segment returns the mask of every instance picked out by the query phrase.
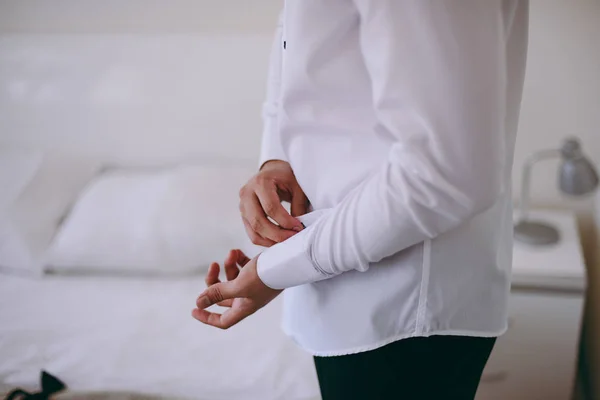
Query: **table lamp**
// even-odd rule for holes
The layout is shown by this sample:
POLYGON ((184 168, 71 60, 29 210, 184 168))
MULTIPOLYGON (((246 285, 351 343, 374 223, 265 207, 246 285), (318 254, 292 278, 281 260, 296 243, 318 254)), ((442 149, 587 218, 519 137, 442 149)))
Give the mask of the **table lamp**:
POLYGON ((561 158, 558 177, 558 185, 562 193, 574 196, 579 196, 591 193, 597 188, 599 181, 598 175, 593 165, 583 154, 579 141, 573 137, 564 141, 560 149, 537 152, 528 157, 523 167, 521 197, 518 218, 514 228, 515 240, 535 245, 544 245, 553 244, 559 241, 559 233, 557 229, 550 225, 540 221, 531 221, 528 217, 530 194, 531 169, 538 161, 554 158, 561 158))

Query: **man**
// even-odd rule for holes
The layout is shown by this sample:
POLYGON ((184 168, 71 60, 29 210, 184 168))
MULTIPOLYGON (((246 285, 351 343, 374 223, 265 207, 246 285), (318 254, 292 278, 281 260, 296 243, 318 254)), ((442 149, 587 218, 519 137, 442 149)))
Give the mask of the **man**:
POLYGON ((199 297, 193 314, 200 322, 226 329, 258 310, 285 289, 284 329, 298 344, 314 355, 323 399, 472 399, 496 337, 506 330, 512 247, 511 170, 526 57, 528 6, 527 0, 286 0, 272 56, 260 172, 241 190, 241 213, 248 233, 254 242, 269 248, 251 261, 238 251, 231 251, 224 265, 229 282, 218 283, 219 266, 213 263, 207 277, 208 289, 199 297), (232 307, 221 316, 205 310, 216 303, 232 307), (304 213, 307 198, 315 212, 305 215, 306 230, 296 217, 304 213), (281 200, 291 201, 291 217, 280 204, 281 200))

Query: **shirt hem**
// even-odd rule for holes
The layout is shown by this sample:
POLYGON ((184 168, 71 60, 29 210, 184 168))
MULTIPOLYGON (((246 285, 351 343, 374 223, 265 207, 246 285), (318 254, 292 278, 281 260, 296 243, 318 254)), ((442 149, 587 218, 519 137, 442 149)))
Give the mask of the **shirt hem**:
POLYGON ((502 336, 507 331, 508 325, 498 331, 493 332, 461 330, 443 330, 418 333, 408 333, 394 336, 377 342, 373 344, 355 347, 346 349, 331 351, 316 351, 300 344, 287 329, 283 329, 284 333, 292 339, 299 347, 313 356, 320 357, 329 357, 342 356, 360 353, 375 350, 382 347, 397 341, 410 338, 436 336, 464 336, 490 338, 502 336))

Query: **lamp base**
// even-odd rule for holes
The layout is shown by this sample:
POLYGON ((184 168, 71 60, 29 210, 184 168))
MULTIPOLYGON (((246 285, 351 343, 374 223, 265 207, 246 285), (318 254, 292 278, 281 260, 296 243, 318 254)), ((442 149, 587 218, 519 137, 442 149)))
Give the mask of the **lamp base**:
POLYGON ((547 224, 541 222, 527 221, 519 221, 514 227, 514 238, 518 241, 533 245, 548 245, 557 243, 560 239, 560 235, 557 229, 547 224))

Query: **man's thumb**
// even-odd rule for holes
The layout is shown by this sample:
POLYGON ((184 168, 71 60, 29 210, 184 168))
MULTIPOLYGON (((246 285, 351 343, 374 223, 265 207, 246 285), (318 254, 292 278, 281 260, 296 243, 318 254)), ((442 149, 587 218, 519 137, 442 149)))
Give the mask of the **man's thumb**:
POLYGON ((236 297, 236 293, 233 283, 228 281, 229 282, 223 282, 212 285, 205 290, 197 299, 196 304, 199 309, 204 309, 228 299, 232 299, 236 297))

